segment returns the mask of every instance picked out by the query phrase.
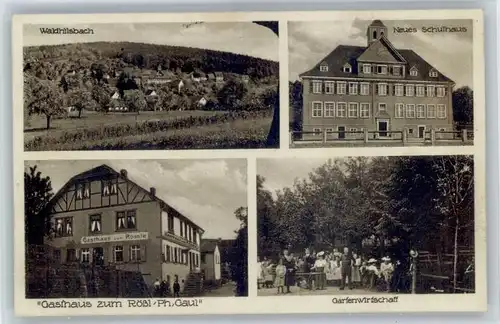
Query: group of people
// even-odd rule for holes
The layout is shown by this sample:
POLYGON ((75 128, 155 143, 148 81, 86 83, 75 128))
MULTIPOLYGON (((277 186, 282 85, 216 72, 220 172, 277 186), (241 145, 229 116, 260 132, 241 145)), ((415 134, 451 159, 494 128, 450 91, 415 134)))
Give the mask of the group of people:
POLYGON ((285 249, 278 259, 276 263, 266 258, 259 260, 258 288, 277 288, 278 293, 290 293, 290 287, 297 286, 303 289, 318 290, 324 290, 328 286, 337 286, 343 291, 346 286, 350 289, 359 287, 389 291, 401 291, 407 289, 408 269, 403 272, 403 264, 398 261, 394 264, 390 257, 386 256, 379 261, 374 258, 368 258, 352 252, 346 246, 341 253, 336 248, 330 253, 322 251, 314 254, 310 249, 305 249, 305 253, 300 256, 295 256, 285 249))
POLYGON ((170 276, 167 276, 167 280, 162 280, 156 279, 153 284, 153 297, 159 298, 162 297, 170 297, 179 298, 180 296, 180 291, 181 289, 178 275, 175 275, 174 283, 173 284, 171 288, 170 280, 170 276), (173 295, 172 293, 173 290, 173 295))

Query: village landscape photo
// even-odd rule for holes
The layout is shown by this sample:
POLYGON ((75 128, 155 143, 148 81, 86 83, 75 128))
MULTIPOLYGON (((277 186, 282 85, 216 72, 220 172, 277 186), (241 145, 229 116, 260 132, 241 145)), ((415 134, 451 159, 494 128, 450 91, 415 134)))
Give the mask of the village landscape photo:
POLYGON ((257 164, 257 197, 258 249, 257 274, 258 296, 330 295, 439 294, 475 294, 475 245, 474 162, 472 155, 450 156, 431 156, 348 157, 336 158, 290 158, 258 159, 257 164))
POLYGON ((288 22, 289 61, 290 137, 291 147, 296 147, 428 146, 472 145, 474 137, 473 116, 473 37, 472 20, 362 20, 354 17, 337 21, 288 22))
POLYGON ((278 23, 262 21, 229 23, 206 22, 176 23, 105 23, 81 25, 24 25, 23 36, 24 126, 24 151, 199 149, 218 149, 277 148, 279 144, 279 104, 278 23))
POLYGON ((217 160, 206 159, 202 160, 121 160, 99 161, 88 160, 26 161, 24 177, 25 211, 25 280, 26 298, 166 298, 247 296, 247 167, 245 159, 217 160))

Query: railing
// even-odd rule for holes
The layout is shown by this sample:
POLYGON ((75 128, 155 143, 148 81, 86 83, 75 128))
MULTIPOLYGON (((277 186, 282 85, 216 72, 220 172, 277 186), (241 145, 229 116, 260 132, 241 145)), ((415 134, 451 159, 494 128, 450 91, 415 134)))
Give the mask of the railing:
POLYGON ((414 137, 409 134, 408 129, 397 131, 370 131, 366 130, 362 131, 329 131, 325 130, 320 132, 316 131, 291 131, 289 137, 290 143, 290 147, 295 147, 306 146, 312 144, 331 145, 367 145, 371 144, 386 145, 437 145, 473 145, 474 132, 469 130, 464 129, 460 131, 441 131, 432 129, 421 133, 414 137))

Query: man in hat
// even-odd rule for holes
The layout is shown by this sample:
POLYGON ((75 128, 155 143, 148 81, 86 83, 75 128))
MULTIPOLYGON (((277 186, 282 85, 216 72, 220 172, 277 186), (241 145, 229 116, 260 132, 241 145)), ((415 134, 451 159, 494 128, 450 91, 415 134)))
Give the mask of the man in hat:
POLYGON ((352 289, 352 283, 351 279, 352 269, 352 257, 351 255, 348 247, 344 247, 344 251, 342 255, 341 256, 341 279, 340 290, 344 290, 347 279, 349 289, 352 289))
MULTIPOLYGON (((305 251, 305 255, 303 259, 304 260, 304 264, 303 267, 305 271, 303 272, 309 273, 312 267, 313 267, 316 260, 314 255, 312 255, 309 248, 306 248, 305 251)), ((307 275, 307 287, 310 289, 314 288, 312 286, 312 284, 313 280, 311 276, 312 275, 307 275)))

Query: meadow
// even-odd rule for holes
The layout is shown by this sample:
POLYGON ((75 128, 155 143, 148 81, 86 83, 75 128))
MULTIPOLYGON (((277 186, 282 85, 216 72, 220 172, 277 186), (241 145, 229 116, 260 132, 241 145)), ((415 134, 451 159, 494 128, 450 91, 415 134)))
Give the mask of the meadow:
POLYGON ((160 112, 143 112, 139 114, 127 113, 84 113, 81 118, 66 118, 54 120, 50 130, 41 130, 45 122, 43 118, 33 118, 25 129, 25 151, 95 150, 190 149, 243 148, 264 148, 272 119, 272 111, 257 111, 253 112, 243 111, 226 112, 218 111, 164 111, 160 112))

